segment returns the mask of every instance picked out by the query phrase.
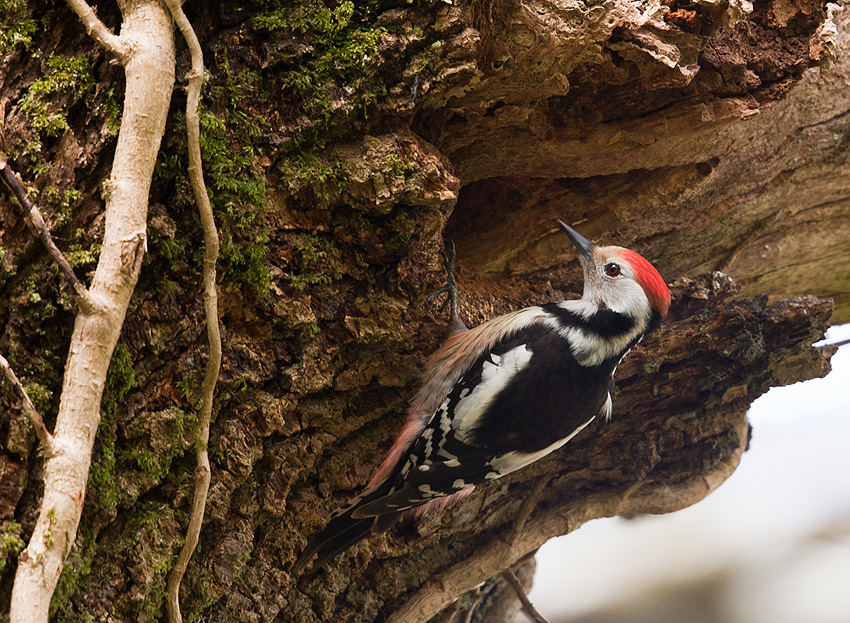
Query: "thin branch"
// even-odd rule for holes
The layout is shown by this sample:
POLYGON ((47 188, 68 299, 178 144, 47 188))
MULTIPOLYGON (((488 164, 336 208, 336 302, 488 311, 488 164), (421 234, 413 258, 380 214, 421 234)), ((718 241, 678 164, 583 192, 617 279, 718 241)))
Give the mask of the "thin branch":
POLYGON ((76 13, 83 24, 88 34, 108 52, 112 54, 124 64, 125 64, 129 55, 129 50, 123 39, 110 31, 97 16, 92 7, 84 0, 66 0, 69 7, 76 13))
POLYGON ((833 346, 837 347, 841 347, 850 344, 850 339, 846 339, 840 341, 828 343, 816 346, 816 348, 825 348, 833 346))
POLYGON ((541 497, 543 490, 549 482, 550 476, 546 475, 539 477, 532 490, 524 500, 519 512, 513 528, 508 538, 510 543, 514 543, 522 531, 526 522, 536 507, 541 497))
POLYGON ((458 287, 454 268, 456 251, 454 241, 448 238, 445 251, 447 280, 445 284, 430 294, 425 300, 426 304, 440 294, 447 293, 447 300, 442 304, 441 309, 445 309, 448 304, 450 315, 446 333, 447 338, 468 330, 468 328, 459 316, 458 309, 458 287))
POLYGON ((44 220, 37 206, 27 197, 27 193, 6 161, 6 156, 5 152, 0 152, 0 177, 9 189, 15 196, 25 212, 27 226, 35 236, 39 238, 49 253, 58 264, 64 277, 74 290, 80 302, 82 308, 88 311, 94 310, 95 306, 89 291, 78 278, 70 264, 61 251, 56 245, 44 220))
POLYGON ((0 99, 0 152, 2 152, 2 157, 4 163, 9 149, 4 133, 5 123, 5 110, 7 101, 4 99, 0 99))
POLYGON ((464 623, 472 623, 472 619, 474 615, 476 610, 475 606, 480 597, 484 592, 483 588, 480 586, 470 593, 471 599, 464 617, 464 623))
POLYGON ((53 438, 33 404, 28 394, 6 359, 0 353, 0 367, 16 396, 20 401, 23 410, 30 420, 43 447, 48 454, 52 451, 52 446, 53 438))
POLYGON ((195 486, 191 516, 184 545, 169 576, 167 586, 167 603, 169 622, 180 623, 182 619, 179 603, 179 590, 182 579, 199 539, 210 481, 210 466, 207 449, 214 390, 217 382, 222 356, 215 280, 219 241, 209 197, 204 183, 200 145, 200 128, 198 108, 204 72, 203 58, 200 44, 192 27, 182 10, 180 0, 166 0, 171 15, 186 40, 192 58, 192 67, 188 75, 189 81, 187 93, 187 131, 189 155, 189 175, 200 214, 205 240, 205 251, 203 268, 204 298, 210 353, 203 383, 199 418, 200 430, 196 445, 196 457, 195 486))
POLYGON ((508 568, 499 575, 513 588, 523 606, 523 608, 530 619, 536 623, 549 623, 549 621, 538 612, 530 600, 524 587, 515 574, 512 568, 508 568))

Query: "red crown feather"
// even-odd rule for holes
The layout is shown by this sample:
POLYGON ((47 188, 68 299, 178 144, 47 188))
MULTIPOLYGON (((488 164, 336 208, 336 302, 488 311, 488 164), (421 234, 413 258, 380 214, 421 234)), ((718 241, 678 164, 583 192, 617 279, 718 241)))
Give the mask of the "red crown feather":
POLYGON ((669 290, 665 282, 655 267, 647 260, 636 252, 623 248, 622 255, 632 268, 635 274, 635 279, 644 290, 652 306, 662 315, 667 315, 671 298, 669 290))

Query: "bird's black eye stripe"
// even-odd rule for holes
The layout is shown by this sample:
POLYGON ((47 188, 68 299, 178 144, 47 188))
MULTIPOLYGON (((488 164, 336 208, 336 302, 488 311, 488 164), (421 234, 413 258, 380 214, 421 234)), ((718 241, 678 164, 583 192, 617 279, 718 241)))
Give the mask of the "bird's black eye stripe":
POLYGON ((611 277, 615 277, 621 275, 621 269, 619 265, 615 263, 609 263, 604 266, 604 271, 607 276, 611 277))

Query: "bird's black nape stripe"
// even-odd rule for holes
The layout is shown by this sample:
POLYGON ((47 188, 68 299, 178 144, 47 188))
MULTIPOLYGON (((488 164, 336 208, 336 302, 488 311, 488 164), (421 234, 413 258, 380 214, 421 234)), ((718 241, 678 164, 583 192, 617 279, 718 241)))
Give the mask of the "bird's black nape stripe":
POLYGON ((592 331, 601 337, 608 338, 626 334, 635 327, 635 319, 631 317, 615 312, 603 304, 595 313, 586 318, 562 307, 556 303, 547 303, 540 306, 540 307, 557 318, 564 327, 576 327, 592 331))
POLYGON ((657 310, 653 309, 650 318, 647 328, 645 333, 649 333, 659 327, 662 321, 662 316, 657 310))

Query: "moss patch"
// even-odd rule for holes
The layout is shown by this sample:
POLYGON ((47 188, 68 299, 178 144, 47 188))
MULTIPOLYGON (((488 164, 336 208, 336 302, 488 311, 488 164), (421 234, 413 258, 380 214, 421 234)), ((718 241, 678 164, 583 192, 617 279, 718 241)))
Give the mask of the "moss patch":
POLYGON ((296 289, 303 291, 306 287, 316 285, 326 285, 341 278, 341 271, 339 261, 340 252, 332 240, 322 239, 312 235, 302 235, 292 244, 300 259, 300 269, 292 274, 291 279, 292 286, 296 289))
POLYGON ((16 46, 20 46, 24 49, 28 49, 32 41, 32 36, 36 30, 36 23, 29 15, 26 0, 0 0, 0 56, 5 55, 12 52, 16 46))
POLYGON ((201 115, 201 145, 205 171, 211 181, 209 189, 213 208, 220 229, 221 247, 220 264, 230 280, 252 285, 259 293, 264 294, 268 291, 270 280, 268 271, 263 262, 267 250, 268 234, 261 226, 260 216, 265 206, 265 185, 262 172, 256 169, 254 162, 255 152, 249 139, 256 136, 259 125, 244 126, 237 131, 241 119, 227 116, 219 117, 204 109, 201 115), (245 131, 248 136, 238 137, 239 131, 245 131))
POLYGON ((66 561, 50 603, 50 617, 55 617, 55 621, 63 621, 80 620, 75 614, 71 600, 76 593, 82 581, 90 575, 92 568, 91 564, 94 554, 94 540, 81 552, 74 548, 66 561))
POLYGON ((0 572, 4 569, 8 561, 17 557, 20 552, 24 549, 25 545, 21 537, 22 528, 20 524, 14 521, 7 521, 0 524, 0 572))
POLYGON ((299 152, 282 161, 279 170, 283 184, 292 192, 298 192, 306 188, 312 189, 321 205, 327 206, 330 198, 329 190, 338 194, 342 193, 349 176, 345 166, 339 158, 328 159, 328 157, 311 152, 299 152))
MULTIPOLYGON (((265 209, 266 191, 264 174, 258 163, 258 153, 254 146, 266 126, 263 119, 244 110, 237 96, 248 97, 256 86, 247 71, 233 77, 225 58, 224 69, 224 83, 210 86, 205 93, 205 104, 199 111, 201 135, 200 139, 205 177, 220 239, 219 270, 225 283, 250 286, 261 295, 267 294, 270 284, 270 276, 264 260, 267 250, 268 234, 263 227, 261 216, 265 209), (225 109, 220 113, 213 111, 221 108, 225 109)), ((152 226, 152 259, 164 259, 173 268, 177 265, 190 265, 196 269, 200 268, 203 252, 202 245, 193 243, 192 238, 199 237, 200 227, 192 191, 184 168, 187 157, 184 111, 174 111, 170 117, 163 148, 158 157, 156 177, 172 189, 163 189, 163 194, 169 196, 169 214, 181 220, 169 223, 166 234, 152 226), (174 234, 182 226, 193 232, 190 238, 180 238, 174 234)))
POLYGON ((135 378, 132 365, 132 359, 126 347, 122 343, 117 343, 114 349, 107 375, 102 399, 101 408, 108 413, 114 413, 117 405, 122 401, 133 384, 135 378))
POLYGON ((255 18, 255 28, 298 39, 302 45, 280 47, 276 61, 284 65, 284 86, 290 97, 298 101, 307 118, 295 128, 293 139, 295 149, 311 151, 324 148, 342 122, 352 114, 365 116, 380 97, 386 93, 386 86, 376 73, 380 63, 379 44, 386 31, 383 27, 375 27, 371 8, 348 1, 334 3, 321 0, 304 0, 293 6, 284 6, 276 2, 255 18))
POLYGON ((133 447, 124 459, 132 459, 149 479, 155 483, 161 482, 167 475, 175 458, 179 457, 191 444, 190 440, 197 436, 197 416, 194 412, 187 414, 180 409, 173 407, 164 411, 150 414, 150 422, 144 423, 144 433, 150 437, 144 442, 133 447))
POLYGON ((8 257, 8 252, 0 245, 0 288, 4 287, 8 280, 16 274, 17 270, 13 263, 12 263, 8 257))
POLYGON ((179 526, 174 510, 167 505, 158 503, 149 505, 136 505, 128 523, 130 550, 127 554, 131 557, 127 569, 131 585, 138 589, 133 593, 136 609, 134 620, 145 623, 161 620, 164 613, 164 607, 167 575, 173 565, 176 554, 175 549, 179 531, 179 526))
POLYGON ((115 347, 108 371, 101 403, 101 417, 98 429, 94 452, 90 468, 87 488, 88 492, 87 499, 97 507, 108 512, 117 506, 119 498, 119 486, 116 476, 116 457, 117 423, 114 414, 134 383, 135 377, 129 352, 123 344, 119 343, 115 347))
POLYGON ((21 103, 21 109, 33 130, 36 139, 25 147, 25 153, 33 153, 42 151, 41 138, 46 137, 53 137, 68 129, 66 113, 57 102, 57 95, 72 94, 79 97, 92 95, 95 85, 88 59, 81 57, 69 57, 56 55, 47 59, 45 76, 31 84, 21 103))

